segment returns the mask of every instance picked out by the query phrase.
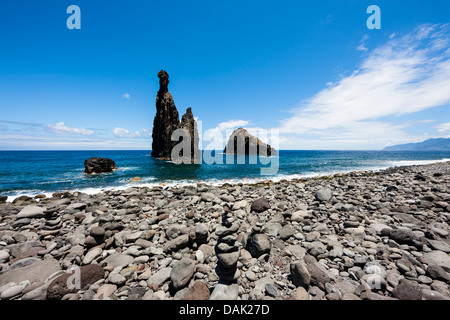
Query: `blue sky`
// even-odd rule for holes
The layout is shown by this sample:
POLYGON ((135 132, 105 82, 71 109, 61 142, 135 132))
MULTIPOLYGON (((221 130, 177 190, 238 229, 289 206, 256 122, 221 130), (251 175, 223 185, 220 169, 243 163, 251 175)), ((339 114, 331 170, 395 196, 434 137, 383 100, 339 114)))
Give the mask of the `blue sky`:
POLYGON ((202 122, 203 148, 222 147, 229 132, 241 125, 260 135, 265 129, 275 133, 267 139, 281 149, 379 149, 389 145, 450 136, 450 1, 376 1, 354 0, 314 1, 152 1, 16 0, 0 2, 0 150, 31 149, 151 149, 151 135, 158 84, 157 72, 164 68, 170 75, 169 89, 181 116, 187 107, 191 107, 196 118, 202 122), (77 4, 81 10, 81 30, 69 30, 66 25, 68 5, 77 4), (366 8, 373 3, 381 8, 381 30, 368 29, 366 8))

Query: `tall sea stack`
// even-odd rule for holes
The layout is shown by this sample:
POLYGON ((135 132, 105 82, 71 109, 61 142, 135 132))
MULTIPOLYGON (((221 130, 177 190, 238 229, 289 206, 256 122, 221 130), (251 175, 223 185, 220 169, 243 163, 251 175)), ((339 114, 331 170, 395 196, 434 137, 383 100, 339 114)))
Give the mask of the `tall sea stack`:
POLYGON ((194 162, 198 161, 200 159, 199 142, 199 137, 198 133, 197 124, 194 118, 191 108, 189 108, 191 107, 187 108, 186 112, 182 117, 180 125, 180 129, 186 130, 189 134, 191 141, 190 145, 191 155, 191 161, 194 162))
POLYGON ((180 141, 172 141, 171 138, 173 132, 178 129, 182 129, 187 130, 191 139, 190 143, 191 147, 191 160, 193 161, 198 158, 199 153, 198 146, 198 135, 196 123, 191 108, 188 108, 186 112, 182 117, 181 123, 180 123, 178 111, 176 107, 172 95, 168 92, 169 77, 168 73, 162 69, 158 73, 160 88, 157 94, 156 103, 156 114, 154 119, 152 136, 153 140, 152 145, 152 156, 164 160, 171 160, 171 154, 173 149, 180 141))

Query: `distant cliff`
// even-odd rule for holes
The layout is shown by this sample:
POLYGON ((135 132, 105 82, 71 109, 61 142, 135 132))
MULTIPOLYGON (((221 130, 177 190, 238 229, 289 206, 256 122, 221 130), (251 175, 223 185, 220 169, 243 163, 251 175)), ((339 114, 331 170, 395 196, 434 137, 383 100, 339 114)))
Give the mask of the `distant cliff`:
POLYGON ((411 143, 398 145, 386 147, 382 150, 391 151, 450 151, 450 138, 438 138, 436 139, 429 139, 421 142, 415 143, 411 143))

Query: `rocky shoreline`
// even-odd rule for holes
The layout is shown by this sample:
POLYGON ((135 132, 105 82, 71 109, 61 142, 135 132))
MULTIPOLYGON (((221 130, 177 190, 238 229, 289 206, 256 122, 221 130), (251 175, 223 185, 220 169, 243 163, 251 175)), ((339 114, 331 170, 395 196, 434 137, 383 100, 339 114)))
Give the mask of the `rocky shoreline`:
POLYGON ((217 299, 246 300, 448 300, 450 279, 450 185, 449 162, 428 165, 397 167, 376 172, 366 171, 323 177, 288 181, 212 186, 201 184, 179 188, 167 187, 140 188, 134 187, 121 191, 107 191, 94 195, 72 192, 56 194, 51 198, 33 199, 22 198, 10 203, 0 203, 0 300, 7 300, 213 300, 217 299))

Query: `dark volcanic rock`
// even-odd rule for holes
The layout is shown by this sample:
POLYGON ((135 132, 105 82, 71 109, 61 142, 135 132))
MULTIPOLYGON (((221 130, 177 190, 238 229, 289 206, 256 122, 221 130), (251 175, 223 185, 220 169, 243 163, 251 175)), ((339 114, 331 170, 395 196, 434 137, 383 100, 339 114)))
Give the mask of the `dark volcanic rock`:
POLYGON ((392 295, 397 298, 401 300, 422 300, 422 293, 420 285, 412 281, 406 279, 402 279, 398 285, 396 286, 392 292, 392 295))
POLYGON ((257 155, 257 154, 270 156, 276 154, 276 150, 269 145, 263 142, 256 137, 252 135, 246 130, 243 128, 238 128, 231 134, 229 138, 226 146, 223 153, 234 154, 244 154, 257 155))
POLYGON ((264 198, 259 198, 252 203, 251 207, 251 211, 258 212, 256 213, 260 213, 271 208, 271 207, 268 201, 264 198))
POLYGON ((189 142, 190 146, 187 146, 188 150, 190 147, 190 158, 188 155, 180 154, 181 157, 188 157, 187 160, 194 161, 199 161, 200 157, 200 151, 198 146, 199 142, 199 137, 197 128, 197 124, 195 120, 190 107, 186 109, 186 113, 182 117, 179 129, 186 130, 186 132, 190 138, 189 142))
POLYGON ((265 234, 257 233, 250 236, 247 243, 247 248, 250 253, 251 253, 252 257, 258 257, 262 255, 270 252, 271 247, 271 243, 267 235, 265 234))
POLYGON ((200 281, 196 281, 193 285, 189 292, 183 297, 183 300, 209 300, 210 294, 209 288, 208 287, 205 283, 200 281))
POLYGON ((58 277, 52 281, 48 287, 47 292, 47 299, 52 300, 59 300, 65 295, 69 293, 74 293, 83 288, 103 278, 104 276, 104 272, 103 268, 96 264, 89 264, 91 265, 81 266, 78 270, 66 273, 58 277))
POLYGON ((153 140, 152 145, 152 156, 161 159, 171 159, 171 154, 173 147, 178 143, 170 140, 174 130, 178 128, 180 124, 178 111, 173 100, 172 95, 168 92, 169 76, 167 72, 161 69, 158 73, 160 88, 157 94, 156 103, 156 113, 153 124, 153 131, 152 136, 153 140))
POLYGON ((185 163, 195 161, 200 159, 200 152, 198 147, 199 139, 197 128, 197 124, 192 113, 191 108, 187 108, 186 113, 182 116, 181 123, 179 119, 179 114, 174 102, 172 95, 168 92, 169 76, 165 70, 161 70, 158 74, 160 86, 156 100, 156 114, 154 119, 152 136, 153 140, 152 145, 152 156, 164 160, 177 160, 172 158, 172 150, 177 151, 180 160, 185 163), (191 152, 190 156, 182 153, 185 148, 183 143, 180 151, 173 148, 182 142, 184 136, 189 136, 190 140, 186 148, 191 152), (188 132, 180 132, 175 130, 185 130, 188 132), (175 141, 172 141, 172 135, 175 133, 174 137, 175 141))
POLYGON ((113 172, 114 169, 116 169, 116 165, 114 161, 108 158, 92 157, 84 161, 85 170, 84 172, 89 174, 96 173, 113 172))

